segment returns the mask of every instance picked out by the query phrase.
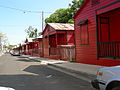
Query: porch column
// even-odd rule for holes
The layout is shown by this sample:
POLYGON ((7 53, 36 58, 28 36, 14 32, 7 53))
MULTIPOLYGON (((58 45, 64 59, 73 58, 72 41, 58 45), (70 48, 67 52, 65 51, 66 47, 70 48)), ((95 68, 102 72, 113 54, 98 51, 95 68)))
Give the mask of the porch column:
POLYGON ((48 36, 48 42, 47 40, 48 44, 48 48, 49 52, 48 51, 48 56, 50 56, 50 36, 48 36))
POLYGON ((57 36, 58 36, 56 32, 56 46, 57 48, 58 42, 58 37, 57 36))
POLYGON ((55 52, 57 56, 58 54, 58 46, 57 48, 58 42, 58 34, 56 32, 56 43, 55 52))

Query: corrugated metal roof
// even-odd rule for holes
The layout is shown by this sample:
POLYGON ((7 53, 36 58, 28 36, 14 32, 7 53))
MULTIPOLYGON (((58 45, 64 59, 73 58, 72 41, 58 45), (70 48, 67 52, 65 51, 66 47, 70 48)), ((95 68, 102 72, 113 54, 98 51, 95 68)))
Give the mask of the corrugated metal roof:
MULTIPOLYGON (((27 40, 26 38, 27 42, 33 42, 33 39, 35 38, 27 38, 27 40)), ((25 42, 26 42, 26 41, 25 40, 25 42)))
POLYGON ((40 35, 42 36, 38 36, 37 38, 42 38, 44 36, 40 35))
POLYGON ((48 23, 48 25, 49 25, 55 29, 56 30, 74 30, 74 24, 70 24, 60 23, 48 23))

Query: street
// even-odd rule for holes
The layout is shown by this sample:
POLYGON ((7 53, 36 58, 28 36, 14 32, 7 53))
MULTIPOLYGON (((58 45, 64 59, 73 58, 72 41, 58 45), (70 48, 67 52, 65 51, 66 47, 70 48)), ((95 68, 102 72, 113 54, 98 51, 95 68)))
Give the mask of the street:
POLYGON ((8 54, 6 54, 0 57, 0 86, 15 88, 13 89, 18 90, 95 90, 91 87, 90 83, 82 79, 78 78, 75 77, 67 74, 63 72, 57 70, 53 68, 48 67, 50 66, 40 64, 40 62, 35 60, 30 59, 20 56, 12 56, 8 54))

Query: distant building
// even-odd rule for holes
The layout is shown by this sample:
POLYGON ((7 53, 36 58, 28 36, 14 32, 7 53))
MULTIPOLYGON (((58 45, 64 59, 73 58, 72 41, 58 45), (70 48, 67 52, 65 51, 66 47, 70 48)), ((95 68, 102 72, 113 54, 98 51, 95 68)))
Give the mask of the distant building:
POLYGON ((43 39, 43 49, 44 57, 50 58, 59 59, 59 50, 58 46, 63 45, 74 45, 75 41, 74 43, 74 24, 70 24, 58 23, 48 23, 45 28, 43 32, 42 31, 43 39))
POLYGON ((43 55, 43 47, 42 36, 38 37, 34 39, 33 40, 33 56, 38 56, 42 57, 43 55))

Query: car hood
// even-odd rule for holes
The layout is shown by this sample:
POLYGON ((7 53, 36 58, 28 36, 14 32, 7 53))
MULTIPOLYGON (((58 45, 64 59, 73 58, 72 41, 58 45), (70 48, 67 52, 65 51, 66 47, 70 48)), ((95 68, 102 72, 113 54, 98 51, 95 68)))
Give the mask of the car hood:
POLYGON ((0 87, 0 90, 15 90, 15 89, 7 87, 0 87))
POLYGON ((107 71, 105 70, 110 71, 118 71, 116 72, 120 71, 120 66, 112 66, 114 67, 109 67, 101 68, 100 71, 107 71))

